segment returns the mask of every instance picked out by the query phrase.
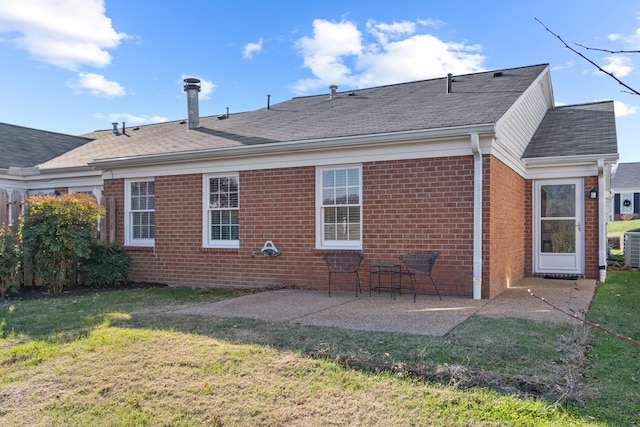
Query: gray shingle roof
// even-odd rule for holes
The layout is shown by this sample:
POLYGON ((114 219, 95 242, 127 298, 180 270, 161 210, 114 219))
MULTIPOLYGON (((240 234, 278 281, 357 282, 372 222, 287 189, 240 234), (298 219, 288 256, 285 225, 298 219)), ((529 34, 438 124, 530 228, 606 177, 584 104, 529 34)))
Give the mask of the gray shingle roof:
POLYGON ((617 145, 614 106, 612 101, 557 107, 547 112, 543 120, 531 140, 523 155, 524 159, 552 157, 610 154, 617 153, 617 145))
POLYGON ((612 190, 617 189, 636 189, 640 188, 640 162, 634 163, 619 163, 611 182, 611 186, 612 190))
POLYGON ((502 70, 501 77, 494 77, 494 71, 455 76, 451 93, 446 93, 446 78, 435 79, 343 92, 339 92, 335 99, 329 100, 328 94, 295 98, 266 108, 244 113, 232 114, 224 120, 214 116, 200 118, 200 128, 190 131, 178 121, 142 126, 137 131, 129 127, 125 135, 114 136, 111 129, 91 133, 84 136, 96 140, 40 166, 44 169, 85 165, 93 160, 227 148, 275 142, 297 141, 456 127, 467 125, 495 123, 530 85, 549 67, 545 64, 502 70))
POLYGON ((7 169, 10 167, 32 167, 61 155, 77 147, 85 144, 92 140, 87 138, 51 132, 2 123, 0 123, 0 146, 2 150, 2 154, 0 157, 0 168, 7 169))

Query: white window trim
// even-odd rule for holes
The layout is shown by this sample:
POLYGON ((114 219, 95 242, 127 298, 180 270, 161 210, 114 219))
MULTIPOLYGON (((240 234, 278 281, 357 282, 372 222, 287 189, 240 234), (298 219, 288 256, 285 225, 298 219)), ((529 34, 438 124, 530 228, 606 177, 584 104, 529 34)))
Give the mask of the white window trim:
POLYGON ((145 179, 129 179, 125 180, 125 213, 124 217, 125 235, 125 246, 153 247, 155 244, 155 238, 143 239, 133 239, 131 231, 131 184, 137 182, 154 182, 154 178, 147 178, 145 179))
POLYGON ((211 178, 226 177, 235 177, 238 182, 238 211, 240 208, 241 200, 241 186, 238 172, 225 173, 207 174, 203 175, 202 198, 203 207, 202 208, 202 240, 204 248, 239 248, 240 244, 240 240, 211 240, 210 237, 209 194, 210 192, 209 187, 211 178))
POLYGON ((316 167, 316 249, 350 249, 355 250, 362 249, 363 205, 362 190, 363 192, 362 169, 362 164, 349 164, 345 165, 337 165, 316 167), (360 240, 325 240, 323 230, 324 216, 324 212, 322 208, 322 172, 326 170, 348 169, 351 168, 357 168, 359 172, 359 190, 360 212, 360 240))

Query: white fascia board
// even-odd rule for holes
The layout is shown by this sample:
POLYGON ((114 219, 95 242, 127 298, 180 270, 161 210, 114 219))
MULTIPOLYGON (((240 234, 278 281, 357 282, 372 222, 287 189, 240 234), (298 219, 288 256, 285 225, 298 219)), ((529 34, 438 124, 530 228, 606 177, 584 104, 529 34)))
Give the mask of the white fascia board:
POLYGON ((611 187, 610 191, 614 193, 640 193, 640 186, 637 186, 633 187, 611 187))
MULTIPOLYGON (((297 150, 264 151, 246 155, 211 157, 198 160, 164 163, 134 165, 110 169, 106 164, 102 166, 104 179, 160 176, 235 171, 293 167, 336 165, 357 162, 361 163, 378 161, 399 160, 471 155, 468 133, 457 137, 423 140, 390 141, 371 143, 367 142, 359 145, 340 145, 333 147, 320 146, 306 147, 305 151, 297 150)), ((490 146, 492 138, 483 138, 483 144, 490 146)))
POLYGON ((98 159, 90 163, 88 166, 105 169, 153 164, 158 164, 230 157, 259 155, 275 153, 296 152, 311 150, 344 149, 345 147, 397 142, 401 143, 410 141, 449 138, 459 137, 473 133, 484 134, 494 134, 494 124, 480 124, 458 127, 398 132, 369 135, 363 135, 326 139, 319 139, 283 142, 218 149, 192 151, 175 153, 163 153, 159 154, 109 159, 98 159))
POLYGON ((606 166, 615 163, 615 161, 605 159, 601 156, 579 156, 577 157, 568 157, 563 161, 557 161, 556 163, 548 162, 537 162, 527 165, 526 179, 566 178, 590 176, 598 176, 598 160, 604 160, 606 166))
POLYGON ((97 175, 89 177, 85 176, 71 177, 67 176, 63 177, 32 180, 25 182, 25 187, 28 189, 35 189, 33 190, 48 188, 75 187, 94 187, 103 185, 103 180, 101 175, 97 175))

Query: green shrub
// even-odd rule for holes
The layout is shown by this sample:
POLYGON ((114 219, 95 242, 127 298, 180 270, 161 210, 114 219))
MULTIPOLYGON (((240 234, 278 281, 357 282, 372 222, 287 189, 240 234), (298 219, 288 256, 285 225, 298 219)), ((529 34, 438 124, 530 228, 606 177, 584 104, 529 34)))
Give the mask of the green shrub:
POLYGON ((4 226, 0 226, 0 296, 4 296, 10 287, 20 285, 19 275, 22 257, 22 248, 21 248, 19 232, 8 227, 4 226))
POLYGON ((125 248, 121 244, 104 242, 96 240, 91 247, 91 255, 80 262, 80 271, 82 283, 87 286, 100 287, 115 287, 124 284, 128 281, 128 277, 131 266, 131 259, 125 248))
POLYGON ((92 197, 85 194, 74 193, 60 196, 36 196, 28 199, 22 230, 24 250, 33 261, 36 283, 44 285, 52 292, 60 292, 67 283, 69 274, 75 267, 78 261, 90 257, 92 244, 96 240, 97 232, 96 227, 97 221, 104 212, 104 208, 96 203, 92 197))

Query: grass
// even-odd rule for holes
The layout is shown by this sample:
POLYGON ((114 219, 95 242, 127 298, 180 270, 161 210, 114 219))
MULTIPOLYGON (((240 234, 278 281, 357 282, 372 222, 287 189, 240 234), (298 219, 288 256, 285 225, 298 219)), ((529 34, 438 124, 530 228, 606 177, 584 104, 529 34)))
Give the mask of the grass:
MULTIPOLYGON (((587 327, 509 319, 473 317, 442 338, 356 331, 264 322, 256 320, 176 315, 176 308, 233 297, 238 293, 216 290, 157 288, 96 293, 84 296, 0 303, 0 425, 169 425, 173 426, 318 425, 477 425, 481 426, 608 425, 640 424, 639 348, 587 327)), ((590 320, 637 339, 640 320, 640 274, 631 272, 609 272, 609 283, 599 286, 588 315, 590 320)))
POLYGON ((623 221, 619 221, 609 222, 607 229, 608 233, 622 233, 631 230, 636 229, 640 229, 640 218, 635 220, 623 221))

